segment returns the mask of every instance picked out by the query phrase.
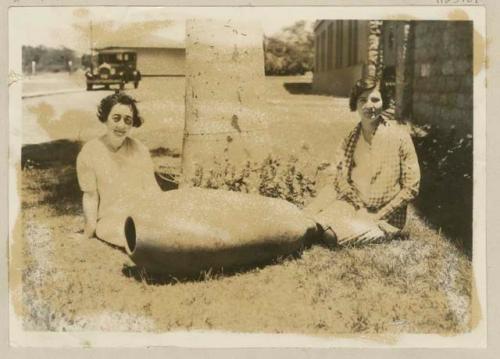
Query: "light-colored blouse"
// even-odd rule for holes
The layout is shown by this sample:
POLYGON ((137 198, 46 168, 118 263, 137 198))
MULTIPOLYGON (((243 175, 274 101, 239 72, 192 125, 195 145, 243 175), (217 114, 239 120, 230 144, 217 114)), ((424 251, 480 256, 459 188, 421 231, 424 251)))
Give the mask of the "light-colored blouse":
POLYGON ((77 158, 77 174, 80 187, 83 192, 97 192, 99 197, 96 234, 100 238, 116 245, 123 246, 122 238, 109 238, 114 236, 113 232, 120 231, 126 215, 141 198, 152 193, 161 191, 154 177, 154 166, 147 147, 137 140, 127 137, 121 147, 115 152, 108 150, 101 137, 87 142, 83 147, 77 158))
POLYGON ((420 179, 420 170, 416 153, 412 140, 406 128, 393 122, 381 119, 373 136, 369 152, 364 147, 361 132, 361 124, 359 123, 344 140, 338 153, 337 172, 335 180, 335 185, 339 198, 350 203, 356 208, 366 208, 372 211, 377 211, 381 217, 397 227, 402 228, 406 220, 406 205, 418 195, 420 179))

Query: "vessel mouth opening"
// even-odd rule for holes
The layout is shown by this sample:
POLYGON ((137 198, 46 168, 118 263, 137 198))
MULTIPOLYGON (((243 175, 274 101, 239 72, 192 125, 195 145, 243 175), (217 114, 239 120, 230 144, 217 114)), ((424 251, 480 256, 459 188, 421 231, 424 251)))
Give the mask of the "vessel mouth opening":
POLYGON ((136 230, 134 221, 132 217, 128 217, 125 222, 125 226, 126 248, 128 255, 132 255, 136 247, 136 230))

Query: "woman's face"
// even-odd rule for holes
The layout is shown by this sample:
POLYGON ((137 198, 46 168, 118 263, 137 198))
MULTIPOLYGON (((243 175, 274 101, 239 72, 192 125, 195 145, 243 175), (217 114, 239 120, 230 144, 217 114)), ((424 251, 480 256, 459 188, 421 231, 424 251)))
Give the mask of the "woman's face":
POLYGON ((133 115, 131 107, 127 105, 121 104, 114 105, 109 114, 106 123, 107 131, 108 135, 113 142, 118 143, 122 143, 129 134, 132 128, 133 122, 133 115))
POLYGON ((382 99, 380 91, 375 88, 368 90, 364 91, 359 97, 357 101, 357 110, 362 120, 370 121, 375 121, 378 117, 382 110, 382 99))

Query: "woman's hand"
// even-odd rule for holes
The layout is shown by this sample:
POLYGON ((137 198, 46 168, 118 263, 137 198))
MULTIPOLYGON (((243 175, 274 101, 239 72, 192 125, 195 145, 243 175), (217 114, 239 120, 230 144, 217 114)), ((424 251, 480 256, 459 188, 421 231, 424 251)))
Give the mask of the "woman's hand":
POLYGON ((86 238, 90 239, 94 237, 96 233, 95 232, 96 226, 89 223, 86 223, 84 227, 83 233, 85 237, 86 238))
POLYGON ((99 197, 97 192, 93 191, 94 192, 84 192, 82 200, 83 202, 83 209, 85 220, 84 230, 84 234, 86 238, 91 238, 95 236, 95 234, 97 223, 97 213, 98 209, 99 197))
POLYGON ((389 237, 395 236, 396 234, 400 233, 400 229, 394 226, 393 226, 387 222, 382 220, 378 221, 378 227, 389 237))

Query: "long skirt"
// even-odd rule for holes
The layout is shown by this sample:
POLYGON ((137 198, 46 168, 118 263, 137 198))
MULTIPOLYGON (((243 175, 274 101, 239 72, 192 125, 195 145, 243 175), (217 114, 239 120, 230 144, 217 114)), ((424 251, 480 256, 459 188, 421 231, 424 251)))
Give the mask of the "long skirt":
POLYGON ((318 195, 304 210, 307 215, 319 224, 324 231, 331 231, 335 235, 337 244, 342 246, 355 245, 380 242, 390 238, 399 233, 399 229, 384 221, 376 221, 368 219, 360 214, 351 204, 345 201, 337 199, 337 193, 333 187, 329 186, 323 189, 318 195))

